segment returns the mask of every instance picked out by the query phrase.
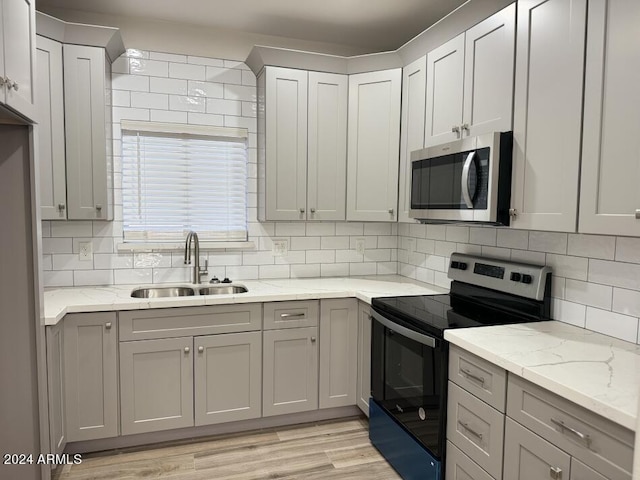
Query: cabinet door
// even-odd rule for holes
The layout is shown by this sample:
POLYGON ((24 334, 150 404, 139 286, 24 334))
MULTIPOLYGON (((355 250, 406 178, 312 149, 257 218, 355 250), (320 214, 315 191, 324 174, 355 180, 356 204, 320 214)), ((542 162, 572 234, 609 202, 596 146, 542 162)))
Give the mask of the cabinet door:
POLYGON ((351 75, 349 79, 348 171, 347 176, 347 221, 396 221, 397 207, 401 88, 401 69, 388 70, 351 75))
POLYGON ((318 356, 317 327, 301 328, 278 330, 263 331, 263 416, 269 416, 313 410, 318 409, 318 356))
POLYGON ((308 177, 307 220, 345 220, 346 198, 347 115, 348 76, 314 72, 309 72, 308 148, 308 177))
POLYGON ((306 220, 307 178, 307 84, 308 80, 306 71, 273 67, 266 67, 265 117, 266 167, 266 220, 306 220))
POLYGON ((576 459, 577 458, 571 457, 571 474, 569 480, 606 480, 608 478, 598 473, 594 470, 576 459))
POLYGON ((64 317, 64 378, 65 388, 67 441, 71 442, 113 437, 118 435, 118 401, 117 338, 116 316, 114 312, 85 314, 70 314, 64 317))
POLYGON ((327 408, 352 405, 356 404, 357 371, 358 353, 357 347, 358 341, 358 316, 357 299, 345 299, 322 300, 320 310, 320 367, 319 390, 319 408, 327 408))
POLYGON ((134 434, 192 426, 194 425, 193 408, 193 374, 192 337, 149 340, 133 342, 121 342, 120 347, 120 383, 121 427, 122 435, 134 434))
POLYGON ((37 94, 37 120, 39 124, 38 130, 40 179, 40 197, 42 220, 66 219, 66 185, 64 113, 63 69, 62 44, 37 35, 37 66, 39 73, 36 84, 37 94))
POLYGON ((35 94, 35 61, 36 49, 35 44, 36 40, 35 21, 35 2, 31 0, 4 0, 2 4, 2 32, 4 44, 4 76, 9 80, 5 87, 6 95, 6 104, 30 120, 36 120, 35 94))
POLYGON ((49 415, 50 451, 55 454, 61 454, 65 447, 67 441, 65 428, 66 417, 64 397, 64 365, 63 361, 64 349, 64 340, 62 324, 46 328, 47 352, 47 364, 49 415))
POLYGON ((518 2, 518 24, 515 89, 512 206, 517 213, 510 223, 515 228, 561 231, 575 231, 576 227, 582 110, 582 97, 586 8, 586 0, 523 0, 518 2))
POLYGON ((358 309, 358 363, 357 386, 357 405, 362 410, 365 415, 369 416, 369 402, 371 395, 371 325, 370 306, 360 302, 358 309))
POLYGON ((426 55, 403 68, 402 93, 402 108, 400 152, 398 222, 416 222, 409 217, 411 182, 412 174, 410 156, 412 151, 422 149, 424 144, 426 101, 426 55))
POLYGON ((511 480, 524 480, 557 479, 566 478, 570 470, 570 456, 553 445, 512 420, 506 416, 504 463, 503 478, 511 480))
POLYGON ((257 418, 261 417, 262 381, 262 332, 249 332, 198 337, 194 337, 195 358, 194 363, 195 421, 196 426, 257 418))
POLYGON ((491 132, 512 130, 512 116, 515 38, 516 4, 514 3, 468 30, 465 34, 464 102, 462 136, 475 136, 491 132))
POLYGON ((106 127, 105 123, 107 103, 105 76, 105 50, 101 48, 65 44, 63 48, 64 58, 64 90, 66 141, 68 212, 68 218, 76 220, 102 220, 109 219, 108 181, 111 174, 108 169, 106 127))
POLYGON ((460 139, 461 135, 463 104, 464 60, 465 37, 464 33, 428 53, 427 58, 427 78, 425 147, 444 143, 460 139))
POLYGON ((640 236, 640 142, 638 134, 640 130, 640 117, 637 112, 640 101, 640 62, 640 44, 637 40, 638 25, 640 25, 640 2, 633 0, 600 0, 589 2, 587 51, 586 61, 582 171, 579 232, 640 236))

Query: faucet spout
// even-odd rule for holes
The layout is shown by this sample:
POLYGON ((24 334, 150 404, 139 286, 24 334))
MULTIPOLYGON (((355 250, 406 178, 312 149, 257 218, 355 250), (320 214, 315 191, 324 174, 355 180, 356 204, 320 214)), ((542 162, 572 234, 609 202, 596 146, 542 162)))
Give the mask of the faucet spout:
MULTIPOLYGON (((194 252, 193 279, 192 284, 199 284, 201 271, 200 264, 200 254, 198 234, 194 231, 190 231, 187 235, 185 245, 185 255, 184 262, 187 266, 191 264, 191 247, 192 241, 194 244, 194 252)), ((205 268, 203 273, 203 275, 207 273, 205 268)))

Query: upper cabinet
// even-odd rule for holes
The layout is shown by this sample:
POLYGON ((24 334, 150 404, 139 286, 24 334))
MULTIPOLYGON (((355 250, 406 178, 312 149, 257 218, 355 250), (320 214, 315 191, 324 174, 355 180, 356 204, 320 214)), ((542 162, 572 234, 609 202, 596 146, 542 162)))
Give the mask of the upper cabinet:
MULTIPOLYGON (((564 231, 575 231, 576 226, 580 155, 586 14, 586 0, 520 0, 518 4, 518 26, 514 120, 514 140, 512 190, 512 226, 516 228, 564 231)), ((619 99, 633 95, 634 88, 616 94, 619 99)), ((625 82, 631 87, 631 79, 620 76, 620 86, 625 82)), ((617 177, 624 178, 626 174, 621 172, 617 177)), ((598 126, 595 133, 586 137, 598 135, 598 126)))
POLYGON ((347 177, 347 220, 362 221, 395 221, 397 217, 398 171, 400 130, 401 69, 386 70, 350 75, 349 80, 348 172, 347 177))
POLYGON ((35 2, 31 0, 0 0, 0 104, 4 104, 31 121, 36 121, 35 92, 35 56, 36 52, 35 43, 35 2))
POLYGON ((416 222, 409 217, 410 204, 411 176, 411 166, 410 155, 412 151, 422 149, 424 144, 425 122, 426 69, 426 55, 403 68, 402 87, 402 107, 400 151, 398 220, 402 222, 416 222))
POLYGON ((431 146, 485 133, 512 130, 512 106, 516 7, 514 3, 446 43, 428 53, 426 71, 426 112, 424 146, 431 146))
POLYGON ((582 166, 579 231, 585 233, 614 234, 640 236, 640 136, 640 117, 637 112, 640 101, 640 62, 640 45, 637 34, 640 23, 640 3, 635 0, 591 0, 589 4, 584 103, 584 114, 582 150, 582 166))
POLYGON ((259 105, 258 128, 259 156, 259 215, 261 220, 345 220, 346 166, 347 76, 276 67, 265 67, 258 79, 258 99, 259 105))

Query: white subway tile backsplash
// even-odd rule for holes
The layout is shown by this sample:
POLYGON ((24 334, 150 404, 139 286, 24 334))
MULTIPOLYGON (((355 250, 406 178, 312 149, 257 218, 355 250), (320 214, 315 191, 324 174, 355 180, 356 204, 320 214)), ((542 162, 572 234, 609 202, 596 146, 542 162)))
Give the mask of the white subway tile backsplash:
POLYGON ((611 236, 589 235, 579 234, 572 234, 568 236, 568 246, 567 253, 570 255, 610 260, 614 259, 616 247, 616 238, 611 236))
POLYGON ((349 248, 355 250, 357 245, 356 245, 358 240, 364 239, 365 245, 365 249, 374 249, 378 247, 378 238, 380 237, 368 235, 369 236, 362 236, 358 235, 356 236, 351 236, 349 240, 349 248))
POLYGON ((391 255, 392 249, 366 249, 364 256, 364 261, 373 262, 387 262, 392 261, 391 255))
POLYGON ((622 314, 640 317, 640 291, 629 290, 618 288, 613 288, 613 303, 612 310, 622 314))
POLYGON ((306 256, 305 251, 288 251, 288 254, 278 257, 274 257, 275 264, 304 264, 306 261, 306 256))
POLYGON ((305 223, 275 223, 275 233, 278 237, 285 236, 305 236, 305 223))
POLYGON ((188 123, 195 125, 223 126, 224 126, 224 115, 211 114, 188 112, 188 123))
POLYGON ((451 284, 451 280, 448 277, 446 273, 435 271, 434 274, 434 284, 442 288, 446 288, 449 289, 451 284))
POLYGON ((94 254, 94 264, 96 269, 129 269, 134 268, 133 254, 94 254))
POLYGON ((275 264, 274 257, 270 251, 257 251, 255 252, 243 252, 243 265, 258 265, 275 264))
POLYGON ((143 75, 157 77, 168 77, 169 67, 169 63, 165 61, 152 60, 137 58, 129 58, 129 73, 133 75, 143 75))
POLYGON ((409 236, 416 238, 427 238, 427 225, 412 223, 413 224, 409 224, 409 236))
POLYGON ((184 111, 191 112, 204 113, 206 109, 206 101, 201 97, 192 97, 188 96, 170 95, 169 100, 170 110, 177 111, 184 111))
POLYGON ((188 83, 188 96, 202 96, 210 98, 223 98, 224 94, 224 90, 223 85, 219 83, 215 83, 199 81, 189 80, 188 83))
POLYGON ((169 98, 167 94, 163 94, 142 92, 131 92, 131 107, 164 110, 168 110, 169 98))
POLYGON ((218 66, 208 66, 206 69, 206 80, 210 82, 216 82, 225 84, 229 84, 242 85, 242 70, 236 69, 231 69, 218 66))
POLYGON ((349 263, 336 263, 334 264, 321 264, 320 275, 322 277, 340 277, 349 276, 349 263))
POLYGON ((159 110, 150 110, 150 120, 154 122, 171 123, 187 123, 187 112, 178 112, 159 110))
POLYGON ((113 270, 88 270, 86 271, 74 271, 73 276, 74 286, 91 286, 112 285, 114 282, 113 270))
POLYGON ((587 306, 586 321, 586 328, 598 332, 624 340, 631 342, 636 342, 638 333, 638 318, 598 309, 587 306))
POLYGON ((626 237, 617 237, 616 242, 616 247, 615 260, 621 262, 640 263, 640 238, 626 237))
POLYGON ((191 282, 192 269, 183 266, 182 268, 152 268, 152 283, 172 283, 191 282))
POLYGON ((51 226, 50 237, 92 237, 93 233, 92 228, 92 222, 87 221, 63 222, 55 222, 51 222, 51 226))
POLYGON ((348 249, 350 244, 350 237, 344 236, 337 236, 333 237, 321 237, 321 249, 348 249))
POLYGON ((320 277, 320 264, 301 264, 299 265, 291 265, 290 269, 290 273, 292 278, 301 278, 320 277))
MULTIPOLYGON (((452 242, 446 241, 435 241, 435 249, 431 252, 424 252, 427 253, 435 253, 435 255, 446 257, 450 257, 452 253, 457 252, 457 244, 452 242)), ((423 251, 419 248, 417 248, 418 251, 423 251)))
POLYGON ((485 246, 481 246, 481 255, 486 257, 499 259, 506 260, 510 260, 511 255, 511 251, 509 249, 497 247, 485 246))
POLYGON ((529 240, 529 231, 501 228, 497 230, 497 234, 496 245, 499 247, 524 250, 528 250, 529 240))
POLYGON ((640 290, 640 265, 618 262, 590 259, 589 262, 589 270, 588 281, 598 283, 630 289, 636 290, 640 290))
POLYGON ((320 250, 320 237, 312 237, 308 236, 304 237, 299 237, 291 237, 291 240, 289 248, 291 250, 320 250))
POLYGON ((118 90, 112 90, 112 106, 131 107, 131 92, 118 90))
POLYGON ((149 87, 148 91, 156 93, 162 93, 176 95, 187 95, 188 91, 188 85, 187 80, 151 77, 149 80, 149 87))
POLYGON ((306 250, 306 263, 311 264, 318 264, 335 263, 335 250, 306 250))
POLYGON ((435 280, 435 271, 425 268, 417 267, 415 273, 415 279, 427 283, 434 284, 435 280))
MULTIPOLYGON (((421 237, 434 240, 446 240, 446 225, 421 225, 421 227, 425 229, 425 234, 420 236, 416 236, 417 238, 421 237)), ((415 224, 411 224, 411 227, 416 228, 415 224)))
POLYGON ((232 280, 244 280, 259 279, 259 268, 256 264, 252 266, 230 266, 226 267, 226 276, 232 280))
POLYGON ((112 73, 117 74, 129 74, 129 59, 125 56, 121 56, 114 61, 111 66, 112 70, 112 73))
POLYGON ((560 254, 567 254, 567 249, 568 235, 564 233, 530 231, 529 234, 529 250, 560 254))
POLYGON ((551 309, 552 318, 567 323, 583 328, 585 328, 586 316, 586 306, 584 305, 573 303, 558 299, 553 299, 551 309))
MULTIPOLYGON (((150 268, 146 269, 126 269, 114 270, 114 280, 115 284, 149 284, 153 283, 153 269, 150 268)), ((175 269, 171 269, 173 272, 175 269)))
POLYGON ((491 246, 496 246, 497 230, 493 228, 471 227, 470 229, 469 242, 473 244, 491 246))
POLYGON ((206 111, 209 113, 221 114, 230 115, 234 115, 238 116, 242 115, 242 102, 234 100, 230 100, 211 98, 206 100, 206 111))
POLYGON ((173 63, 169 63, 169 77, 173 78, 189 80, 198 80, 202 81, 206 80, 206 67, 201 65, 197 65, 181 63, 175 63, 171 62, 173 63))
POLYGON ((398 273, 398 262, 379 262, 377 265, 377 275, 392 275, 398 273))
POLYGON ((121 74, 114 74, 112 77, 112 88, 115 90, 123 90, 148 92, 150 88, 150 81, 149 77, 145 76, 121 74))
POLYGON ((73 238, 42 238, 42 250, 44 254, 54 254, 69 253, 73 253, 73 238))
POLYGON ((568 301, 607 310, 611 310, 612 305, 613 291, 612 287, 570 279, 566 279, 564 297, 568 301))
POLYGON ((365 255, 357 253, 355 250, 335 250, 336 258, 336 263, 340 263, 363 262, 364 256, 365 255))
POLYGON ((74 286, 73 271, 44 271, 43 274, 43 281, 46 286, 51 287, 69 287, 74 286))
POLYGON ((336 235, 336 224, 332 222, 326 223, 307 223, 306 230, 306 234, 309 236, 332 236, 336 235))
POLYGON ((364 235, 391 235, 391 223, 364 223, 364 235))
POLYGON ((511 250, 511 260, 515 262, 527 263, 531 264, 540 265, 545 265, 546 259, 546 254, 542 252, 536 252, 525 250, 511 250))
POLYGON ((172 62, 179 62, 183 63, 187 62, 187 56, 185 55, 172 54, 168 53, 156 52, 149 52, 149 58, 153 60, 158 60, 172 62))
POLYGON ((243 85, 252 86, 256 86, 256 77, 254 73, 252 71, 248 70, 242 70, 242 76, 241 80, 243 85))
POLYGON ((259 278, 290 278, 290 269, 289 265, 260 265, 259 268, 259 278))
POLYGON ((565 299, 566 279, 558 276, 552 276, 551 289, 551 294, 553 298, 560 299, 565 299))
POLYGON ((567 278, 586 281, 588 277, 589 261, 587 258, 550 254, 546 254, 546 264, 552 267, 554 274, 567 278))
POLYGON ((150 117, 149 110, 147 109, 137 108, 117 107, 113 107, 112 111, 113 113, 113 123, 119 123, 123 120, 135 120, 148 121, 150 117))
MULTIPOLYGON (((357 222, 348 222, 344 223, 340 222, 335 224, 335 235, 355 235, 360 236, 364 235, 364 224, 357 222)), ((393 239, 398 238, 394 236, 393 239)))
POLYGON ((469 227, 457 226, 447 226, 445 232, 445 237, 447 242, 468 243, 469 241, 469 227))
POLYGON ((225 62, 221 59, 217 59, 205 57, 195 56, 187 56, 187 63, 199 65, 223 67, 225 62))
POLYGON ((53 262, 52 266, 53 270, 92 270, 94 267, 93 259, 87 260, 80 260, 78 255, 74 254, 57 254, 53 256, 53 262))
POLYGON ((349 266, 349 275, 352 276, 375 275, 377 270, 377 263, 373 262, 365 262, 363 263, 351 263, 349 266))
POLYGON ((224 87, 224 99, 247 101, 256 102, 256 87, 237 85, 225 84, 224 87))
MULTIPOLYGON (((398 241, 398 236, 377 236, 377 244, 378 248, 384 248, 397 249, 398 241)), ((417 251, 423 251, 419 249, 420 241, 427 241, 425 240, 419 240, 416 247, 417 251)), ((422 253, 430 253, 426 251, 422 253)), ((338 230, 335 231, 338 232, 338 230)))

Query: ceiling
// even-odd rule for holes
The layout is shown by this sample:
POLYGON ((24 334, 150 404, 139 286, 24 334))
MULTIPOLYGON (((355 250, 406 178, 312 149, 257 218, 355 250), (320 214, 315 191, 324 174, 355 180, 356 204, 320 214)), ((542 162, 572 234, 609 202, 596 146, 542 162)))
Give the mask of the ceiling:
POLYGON ((361 48, 370 52, 394 50, 464 3, 465 0, 209 0, 38 0, 38 8, 45 11, 49 8, 74 10, 84 12, 167 21, 206 27, 220 28, 320 42, 327 42, 361 48))

